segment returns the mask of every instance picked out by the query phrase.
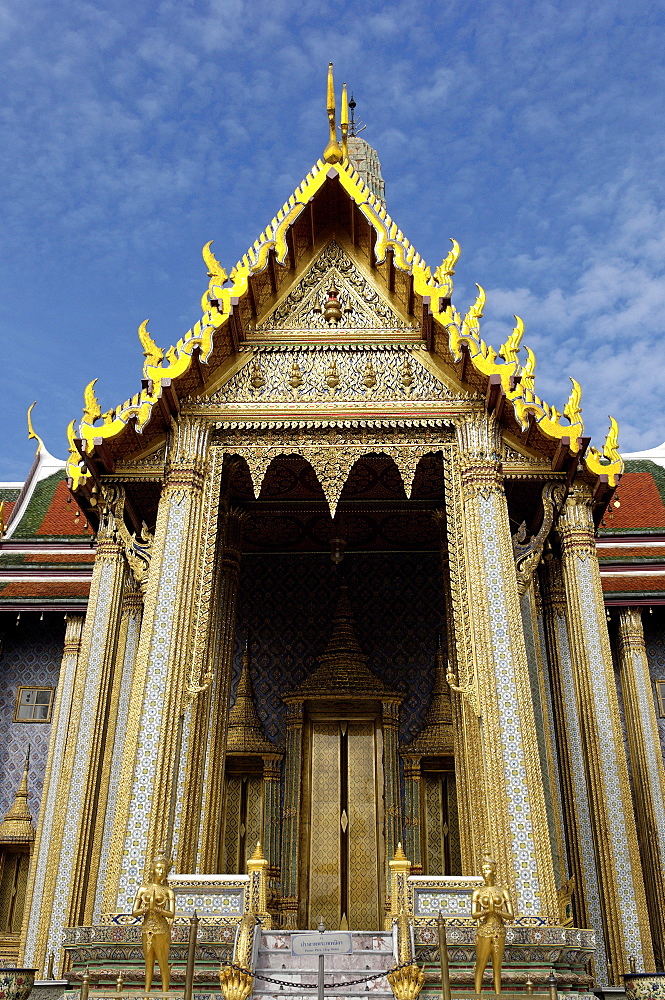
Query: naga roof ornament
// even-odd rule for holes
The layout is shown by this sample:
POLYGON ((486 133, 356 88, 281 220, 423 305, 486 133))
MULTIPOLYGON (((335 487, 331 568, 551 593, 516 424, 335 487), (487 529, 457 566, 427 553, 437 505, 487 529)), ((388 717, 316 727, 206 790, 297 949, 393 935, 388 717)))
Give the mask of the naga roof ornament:
MULTIPOLYGON (((84 411, 78 434, 68 428, 70 451, 67 473, 74 491, 84 485, 89 476, 85 458, 93 453, 97 444, 105 445, 131 425, 136 434, 142 435, 165 391, 172 392, 192 368, 208 364, 216 339, 228 330, 235 308, 249 293, 250 278, 264 272, 270 263, 287 266, 289 230, 327 183, 336 182, 374 232, 373 256, 377 266, 384 264, 390 251, 390 266, 411 276, 414 298, 419 296, 432 321, 447 334, 447 351, 437 354, 454 365, 470 363, 466 370, 499 383, 506 402, 511 405, 518 426, 525 430, 534 425, 549 439, 567 447, 570 455, 583 454, 582 436, 581 389, 576 380, 562 412, 539 397, 535 390, 535 354, 526 346, 524 364, 519 359, 524 328, 521 318, 498 352, 481 338, 481 323, 486 293, 479 285, 477 299, 463 318, 452 303, 453 277, 460 252, 459 244, 451 238, 452 249, 433 272, 391 218, 380 198, 369 188, 348 157, 349 105, 344 86, 341 107, 341 145, 338 141, 332 63, 328 71, 327 111, 330 136, 324 153, 263 232, 228 274, 212 252, 209 240, 201 250, 210 282, 201 299, 202 316, 166 353, 156 346, 144 321, 138 329, 144 355, 142 390, 102 416, 92 380, 84 392, 84 411)), ((592 447, 582 459, 584 467, 612 488, 617 485, 624 466, 618 451, 618 426, 612 417, 610 429, 602 451, 592 447)))

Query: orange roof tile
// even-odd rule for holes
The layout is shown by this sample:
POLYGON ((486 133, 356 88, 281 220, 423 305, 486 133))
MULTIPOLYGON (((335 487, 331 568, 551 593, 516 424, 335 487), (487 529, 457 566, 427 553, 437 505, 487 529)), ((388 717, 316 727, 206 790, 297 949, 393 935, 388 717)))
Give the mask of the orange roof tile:
POLYGON ((604 593, 665 592, 665 572, 661 575, 636 575, 627 573, 615 574, 608 576, 601 572, 602 589, 604 593))
POLYGON ((653 476, 647 472, 626 472, 621 479, 614 498, 620 502, 618 509, 611 503, 600 530, 617 534, 627 530, 659 528, 665 528, 665 506, 653 476))
POLYGON ((74 564, 79 563, 90 564, 94 563, 95 555, 93 551, 81 553, 81 552, 68 554, 62 553, 52 553, 47 550, 41 553, 25 554, 24 563, 37 563, 41 564, 50 563, 55 563, 74 564))
POLYGON ((600 545, 597 549, 599 559, 603 561, 619 559, 624 560, 636 560, 648 558, 651 559, 662 559, 665 563, 665 539, 664 544, 657 546, 633 546, 629 545, 621 546, 610 546, 600 545))
POLYGON ((69 493, 66 481, 62 480, 56 487, 41 524, 37 531, 37 535, 47 535, 51 536, 58 535, 80 535, 84 536, 88 533, 84 529, 85 518, 81 515, 75 522, 75 514, 78 508, 74 505, 66 503, 69 493))
POLYGON ((0 582, 0 600, 9 597, 49 597, 55 599, 69 597, 88 597, 90 588, 90 581, 72 582, 63 582, 55 580, 51 582, 35 582, 27 580, 19 582, 11 582, 3 586, 0 582))

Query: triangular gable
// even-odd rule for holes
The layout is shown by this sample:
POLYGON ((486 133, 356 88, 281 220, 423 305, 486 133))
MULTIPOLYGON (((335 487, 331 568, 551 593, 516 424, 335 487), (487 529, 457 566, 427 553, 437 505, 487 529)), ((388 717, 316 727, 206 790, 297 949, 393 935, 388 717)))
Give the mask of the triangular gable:
MULTIPOLYGON (((484 302, 483 291, 463 319, 451 303, 452 280, 459 251, 458 244, 433 273, 391 219, 383 205, 348 162, 328 163, 319 160, 285 205, 228 276, 206 245, 204 252, 210 280, 202 299, 203 316, 171 350, 160 351, 143 323, 139 333, 145 352, 144 388, 120 406, 102 416, 92 384, 86 389, 84 413, 77 441, 73 421, 69 429, 70 454, 67 471, 73 487, 88 493, 89 473, 84 466, 96 457, 108 469, 113 459, 109 446, 126 455, 137 450, 138 441, 157 413, 162 421, 158 433, 177 411, 177 400, 206 381, 202 366, 211 364, 211 371, 239 350, 239 310, 252 299, 251 278, 268 272, 276 291, 274 263, 284 266, 293 252, 288 243, 295 224, 329 185, 334 185, 348 203, 353 204, 373 235, 372 265, 389 273, 400 272, 409 276, 410 315, 423 314, 419 332, 431 354, 439 356, 454 375, 497 407, 515 431, 526 433, 532 448, 539 439, 553 459, 563 450, 574 459, 583 449, 580 392, 577 382, 562 413, 536 396, 534 381, 535 358, 529 349, 523 366, 518 357, 523 329, 521 321, 498 353, 481 339, 480 326, 484 302)), ((592 448, 584 460, 587 470, 610 487, 615 486, 623 467, 617 448, 618 429, 614 420, 602 453, 592 448)))
POLYGON ((377 287, 364 276, 350 254, 333 238, 312 261, 304 274, 284 297, 269 311, 268 315, 254 326, 254 331, 266 335, 286 330, 327 332, 335 328, 338 323, 351 332, 397 332, 419 330, 419 326, 404 319, 380 293, 377 287), (327 307, 332 289, 339 306, 340 319, 335 315, 327 317, 327 307))

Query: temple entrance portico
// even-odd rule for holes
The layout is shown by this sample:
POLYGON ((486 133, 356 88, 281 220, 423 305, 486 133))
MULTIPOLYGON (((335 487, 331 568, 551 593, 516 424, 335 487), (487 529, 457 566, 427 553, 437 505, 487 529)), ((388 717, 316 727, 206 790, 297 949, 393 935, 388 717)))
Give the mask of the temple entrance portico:
POLYGON ((152 857, 162 848, 174 857, 173 883, 184 910, 205 904, 207 942, 222 955, 243 915, 254 913, 271 929, 312 929, 323 915, 329 927, 379 933, 399 917, 412 919, 418 947, 431 943, 432 921, 441 909, 459 932, 459 948, 472 948, 468 898, 487 851, 517 914, 506 949, 524 947, 568 969, 566 983, 589 982, 583 966, 596 944, 594 973, 603 984, 614 979, 631 954, 641 969, 653 962, 653 948, 593 533, 622 471, 614 423, 602 451, 586 449, 578 383, 561 411, 536 395, 533 352, 523 349, 521 319, 497 351, 482 339, 483 290, 463 318, 451 303, 458 244, 435 270, 429 268, 387 214, 372 157, 364 174, 334 143, 229 275, 205 245, 209 282, 201 319, 166 353, 142 324, 138 331, 145 357, 142 390, 103 416, 90 384, 79 430, 71 429, 68 474, 72 493, 96 531, 96 555, 85 626, 54 713, 54 736, 26 902, 24 964, 40 965, 51 950, 79 969, 93 943, 99 963, 136 930, 122 930, 152 857))

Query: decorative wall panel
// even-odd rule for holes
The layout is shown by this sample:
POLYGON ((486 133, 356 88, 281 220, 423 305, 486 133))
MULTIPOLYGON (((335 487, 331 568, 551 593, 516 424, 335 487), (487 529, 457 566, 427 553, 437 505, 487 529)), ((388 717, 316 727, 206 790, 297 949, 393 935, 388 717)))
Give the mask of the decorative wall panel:
POLYGON ((400 739, 410 741, 418 735, 431 697, 438 637, 443 632, 444 620, 440 559, 436 553, 348 554, 340 568, 334 566, 328 555, 245 555, 241 569, 237 622, 237 640, 232 691, 234 695, 240 673, 242 654, 247 634, 250 640, 251 672, 258 713, 268 738, 283 747, 285 740, 285 708, 280 696, 298 685, 318 666, 316 657, 324 651, 331 627, 342 574, 346 580, 362 649, 369 657, 369 668, 378 675, 387 687, 406 692, 400 713, 400 739))
POLYGON ((29 795, 28 802, 33 821, 37 822, 51 729, 51 723, 13 723, 13 719, 18 687, 22 685, 33 686, 57 687, 63 648, 65 625, 62 615, 50 614, 41 622, 36 614, 23 615, 23 620, 17 627, 12 618, 11 627, 5 629, 4 646, 0 655, 0 820, 11 805, 22 776, 27 749, 30 744, 29 795))

